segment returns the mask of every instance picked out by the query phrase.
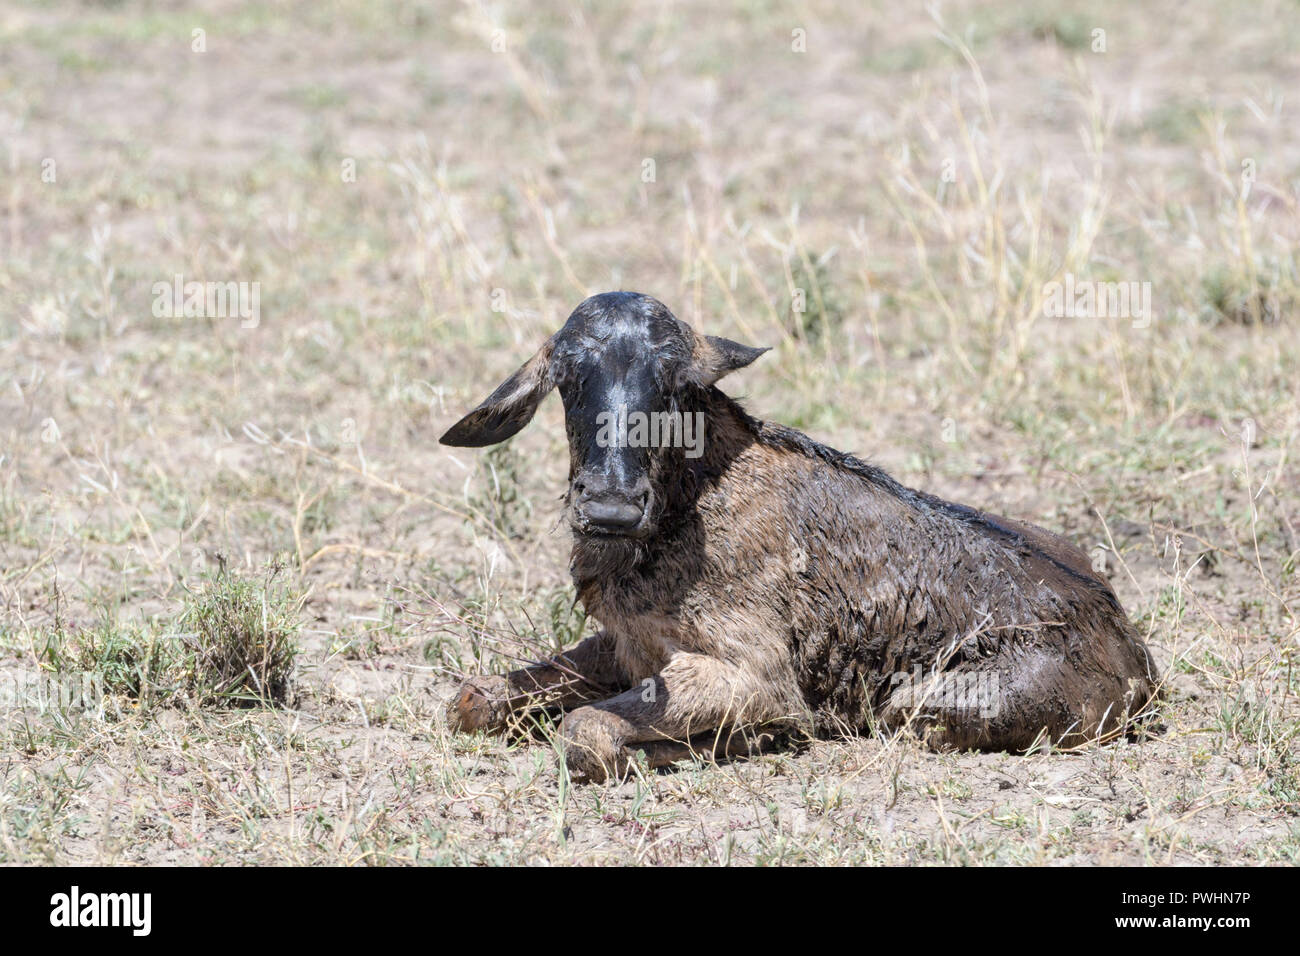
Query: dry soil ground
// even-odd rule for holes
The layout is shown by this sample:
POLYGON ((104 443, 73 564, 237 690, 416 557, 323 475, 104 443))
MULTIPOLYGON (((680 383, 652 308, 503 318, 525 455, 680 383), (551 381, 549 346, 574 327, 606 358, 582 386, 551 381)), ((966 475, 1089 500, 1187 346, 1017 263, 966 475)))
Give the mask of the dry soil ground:
POLYGON ((77 3, 55 0, 0 8, 0 861, 202 863, 1163 863, 1294 862, 1300 853, 1296 442, 1300 432, 1296 242, 1300 227, 1300 11, 1293 2, 1010 3, 787 3, 357 2, 77 3), (906 483, 1069 534, 1102 562, 1169 679, 1154 735, 1068 754, 942 754, 866 736, 719 766, 701 763, 607 787, 570 784, 551 745, 449 735, 440 712, 458 674, 539 657, 592 627, 572 605, 559 500, 567 470, 557 402, 512 443, 487 453, 441 448, 435 437, 535 349, 585 294, 620 287, 656 294, 699 329, 775 349, 729 384, 754 411, 881 464, 906 483), (1150 283, 1150 316, 1045 315, 1044 287, 1069 275, 1087 282, 1150 283), (259 316, 157 315, 154 284, 183 280, 258 283, 259 316), (258 690, 212 646, 231 635, 263 654, 295 651, 292 692, 269 705, 242 700, 258 690))

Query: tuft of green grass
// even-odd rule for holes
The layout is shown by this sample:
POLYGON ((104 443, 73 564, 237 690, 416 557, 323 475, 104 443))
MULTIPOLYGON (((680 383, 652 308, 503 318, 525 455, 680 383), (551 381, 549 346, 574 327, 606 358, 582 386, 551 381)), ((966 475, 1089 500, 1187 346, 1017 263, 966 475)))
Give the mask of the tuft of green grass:
POLYGON ((472 508, 486 516, 494 529, 507 538, 516 539, 524 537, 529 530, 532 511, 531 501, 521 492, 521 472, 524 466, 521 456, 510 441, 491 448, 481 456, 481 466, 486 472, 482 491, 469 495, 469 503, 472 508))
POLYGON ((1179 146, 1184 146, 1195 143, 1202 131, 1205 103, 1176 97, 1154 106, 1142 119, 1140 123, 1132 132, 1136 135, 1149 134, 1161 143, 1179 146))
POLYGON ((70 632, 59 625, 48 633, 39 657, 43 668, 62 678, 73 678, 106 697, 124 697, 145 706, 167 700, 175 691, 174 676, 175 656, 170 644, 155 630, 135 624, 123 625, 106 617, 92 627, 70 632))
POLYGON ((791 317, 789 332, 798 339, 809 342, 824 343, 840 332, 844 325, 848 309, 831 277, 830 264, 834 251, 819 256, 801 255, 792 258, 788 266, 790 270, 790 288, 785 309, 791 317))
POLYGON ((579 642, 585 633, 588 618, 584 607, 578 602, 573 587, 554 588, 542 600, 544 626, 534 628, 532 634, 528 636, 529 642, 551 653, 557 654, 579 642))
POLYGON ((287 704, 292 701, 294 661, 297 655, 303 597, 297 594, 279 577, 284 565, 275 562, 261 578, 240 577, 223 569, 206 585, 191 594, 179 621, 188 655, 185 679, 188 691, 199 706, 220 703, 252 705, 287 704))
POLYGON ((197 706, 286 704, 291 701, 303 597, 279 576, 284 566, 276 562, 260 576, 239 576, 224 569, 188 597, 184 608, 170 620, 123 624, 105 614, 97 624, 85 628, 67 627, 60 621, 36 637, 35 650, 42 669, 56 678, 59 693, 55 703, 71 698, 79 706, 125 699, 142 708, 173 701, 181 693, 197 706))
POLYGON ((1208 271, 1202 279, 1201 288, 1203 301, 1202 316, 1212 322, 1246 325, 1277 325, 1287 315, 1292 314, 1299 301, 1289 294, 1288 290, 1297 288, 1296 277, 1279 261, 1274 261, 1248 275, 1243 269, 1219 265, 1208 271))
POLYGON ((1052 40, 1064 48, 1073 51, 1088 51, 1092 45, 1092 31, 1097 25, 1093 18, 1077 13, 1064 13, 1054 16, 1046 16, 1034 24, 1033 35, 1040 40, 1052 40))

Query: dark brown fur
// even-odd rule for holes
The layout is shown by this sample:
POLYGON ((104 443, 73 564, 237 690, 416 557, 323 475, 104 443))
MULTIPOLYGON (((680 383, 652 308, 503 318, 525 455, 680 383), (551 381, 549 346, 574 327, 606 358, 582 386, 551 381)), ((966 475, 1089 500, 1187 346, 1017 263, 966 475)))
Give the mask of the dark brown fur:
POLYGON ((635 749, 645 750, 652 765, 680 758, 688 746, 734 753, 738 730, 798 728, 812 733, 910 725, 937 747, 1024 750, 1045 737, 1064 746, 1115 733, 1154 695, 1156 675, 1147 651, 1107 583, 1072 544, 1043 529, 960 506, 901 486, 884 472, 787 428, 757 421, 706 380, 683 387, 675 398, 683 410, 703 412, 708 430, 702 458, 689 459, 678 449, 661 449, 650 464, 655 533, 648 538, 576 536, 570 564, 580 601, 605 630, 554 661, 502 677, 469 680, 449 709, 455 727, 466 729, 501 727, 510 714, 543 698, 570 709, 561 727, 572 767, 597 779, 625 770, 635 749))

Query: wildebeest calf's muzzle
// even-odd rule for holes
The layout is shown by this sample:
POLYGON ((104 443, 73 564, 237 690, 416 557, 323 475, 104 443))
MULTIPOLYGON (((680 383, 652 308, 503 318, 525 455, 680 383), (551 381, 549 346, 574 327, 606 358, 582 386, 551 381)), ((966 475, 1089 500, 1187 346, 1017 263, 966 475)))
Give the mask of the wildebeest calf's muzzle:
POLYGON ((580 533, 626 535, 647 529, 652 496, 649 473, 651 449, 629 445, 617 424, 630 410, 657 408, 663 400, 656 392, 652 376, 643 368, 634 366, 620 375, 606 367, 584 375, 582 387, 563 390, 574 471, 570 492, 573 524, 580 533))
POLYGON ((632 482, 623 482, 599 475, 588 476, 575 482, 575 513, 583 529, 601 533, 625 534, 636 530, 645 517, 650 495, 650 482, 644 474, 632 482))

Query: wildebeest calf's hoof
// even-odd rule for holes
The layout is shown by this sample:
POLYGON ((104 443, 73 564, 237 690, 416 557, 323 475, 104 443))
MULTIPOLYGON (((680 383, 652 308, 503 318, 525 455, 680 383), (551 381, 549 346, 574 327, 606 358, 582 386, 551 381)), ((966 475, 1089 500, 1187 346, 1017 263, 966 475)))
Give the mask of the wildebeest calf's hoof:
POLYGON ((568 713, 561 723, 559 734, 564 747, 566 764, 571 776, 584 778, 597 783, 613 778, 621 778, 628 772, 631 762, 628 752, 615 732, 609 714, 584 707, 568 713))
POLYGON ((449 726, 453 731, 470 732, 481 730, 490 732, 503 729, 509 716, 509 686, 506 678, 498 675, 489 675, 467 679, 449 703, 447 716, 449 726))

